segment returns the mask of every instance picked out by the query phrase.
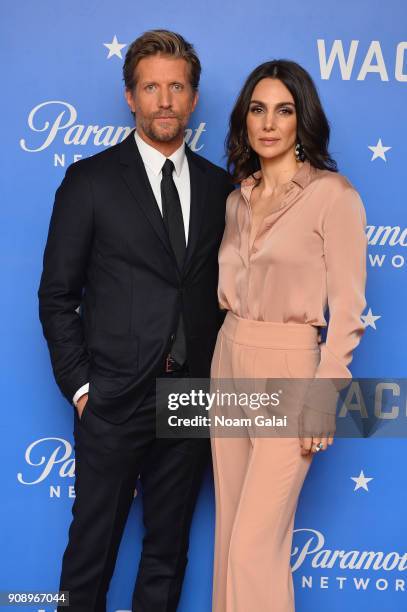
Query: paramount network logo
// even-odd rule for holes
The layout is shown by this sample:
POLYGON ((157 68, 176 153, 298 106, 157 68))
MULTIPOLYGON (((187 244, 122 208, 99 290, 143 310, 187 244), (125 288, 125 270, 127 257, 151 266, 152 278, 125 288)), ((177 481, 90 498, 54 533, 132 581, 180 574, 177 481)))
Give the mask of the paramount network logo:
POLYGON ((396 591, 405 592, 405 579, 397 577, 390 581, 388 575, 377 577, 373 572, 405 572, 407 568, 407 553, 376 551, 369 550, 365 551, 352 548, 352 550, 336 550, 325 547, 325 536, 318 530, 302 528, 294 530, 294 543, 291 554, 292 560, 292 572, 300 569, 303 565, 308 564, 312 570, 323 570, 327 575, 318 574, 318 579, 311 574, 307 576, 301 575, 301 587, 312 589, 315 585, 325 589, 332 587, 343 591, 351 588, 364 591, 370 588, 380 591, 384 591, 392 588, 396 591), (360 571, 372 572, 372 576, 352 575, 360 571), (307 539, 301 545, 297 544, 297 540, 301 540, 304 533, 307 539), (340 571, 342 575, 332 576, 332 571, 340 571), (347 571, 353 572, 351 576, 343 575, 347 571))
MULTIPOLYGON (((382 226, 368 225, 366 231, 369 246, 376 247, 385 247, 388 249, 395 247, 404 248, 407 246, 407 227, 393 226, 382 226)), ((389 263, 394 268, 403 268, 406 263, 406 256, 400 253, 394 254, 390 253, 369 253, 369 260, 371 267, 377 267, 381 268, 385 263, 389 263)))
POLYGON ((40 485, 45 482, 54 480, 54 484, 49 484, 49 498, 61 498, 61 493, 66 495, 70 498, 75 498, 75 493, 73 481, 75 474, 75 459, 72 446, 70 442, 63 438, 55 437, 47 437, 33 441, 26 449, 24 456, 25 461, 29 468, 28 473, 18 472, 17 479, 20 484, 27 486, 40 485), (55 484, 60 479, 67 483, 66 486, 59 484, 55 484))
MULTIPOLYGON (((91 144, 96 147, 103 146, 113 146, 126 138, 133 128, 129 126, 97 125, 84 125, 78 121, 78 113, 75 107, 66 101, 54 101, 41 102, 31 110, 27 120, 28 126, 32 132, 41 135, 40 139, 34 137, 34 143, 25 138, 21 138, 19 142, 21 148, 27 153, 38 153, 45 150, 55 143, 78 147, 91 144)), ((185 140, 191 149, 196 152, 202 149, 204 145, 197 143, 205 129, 206 123, 202 121, 196 129, 187 128, 185 132, 185 140)), ((65 165, 65 154, 56 157, 54 165, 65 165)), ((74 161, 83 156, 74 155, 74 161)))
MULTIPOLYGON (((380 41, 375 40, 370 43, 367 51, 360 51, 359 46, 359 40, 353 40, 345 47, 343 41, 339 39, 334 41, 329 51, 327 49, 325 39, 318 39, 317 44, 320 67, 321 78, 325 80, 329 80, 335 64, 338 64, 340 75, 343 80, 349 80, 353 77, 361 81, 365 80, 367 76, 372 73, 378 75, 381 81, 389 81, 389 63, 386 63, 381 47, 380 41), (357 72, 355 68, 356 59, 360 67, 357 72), (360 66, 360 59, 362 62, 360 66)), ((402 82, 407 82, 407 71, 404 72, 405 55, 407 48, 407 42, 403 41, 398 43, 395 52, 395 61, 391 65, 392 72, 390 76, 394 76, 395 80, 402 82)))
MULTIPOLYGON (((17 478, 18 482, 24 485, 37 485, 55 477, 59 479, 73 479, 75 474, 75 460, 71 443, 62 438, 56 437, 49 437, 33 441, 26 449, 24 457, 27 464, 31 469, 31 475, 26 475, 21 472, 17 473, 17 478)), ((49 487, 49 497, 55 497, 59 498, 61 495, 61 484, 51 484, 49 487)), ((73 484, 68 484, 67 492, 69 497, 75 497, 74 487, 73 484)))

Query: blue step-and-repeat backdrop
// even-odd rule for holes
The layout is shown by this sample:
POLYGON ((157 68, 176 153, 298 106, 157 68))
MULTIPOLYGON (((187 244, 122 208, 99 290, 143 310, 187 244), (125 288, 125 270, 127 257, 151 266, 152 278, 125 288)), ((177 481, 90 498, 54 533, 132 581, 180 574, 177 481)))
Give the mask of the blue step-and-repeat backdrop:
MULTIPOLYGON (((66 544, 74 492, 73 409, 60 394, 52 375, 48 353, 39 322, 37 296, 43 252, 54 195, 69 164, 122 140, 134 124, 124 99, 121 68, 128 44, 145 30, 160 27, 178 31, 195 44, 203 65, 200 102, 185 136, 191 148, 215 162, 225 165, 223 146, 229 112, 246 75, 258 64, 271 58, 291 58, 304 66, 315 80, 332 127, 331 154, 362 196, 368 216, 369 249, 366 332, 352 364, 354 377, 404 377, 406 361, 407 131, 407 6, 403 0, 322 1, 210 0, 194 3, 184 0, 139 2, 96 0, 46 1, 3 3, 0 40, 2 61, 1 255, 2 261, 1 322, 1 545, 0 590, 55 591, 58 587, 61 559, 66 544)), ((407 610, 406 579, 407 560, 405 439, 375 437, 335 441, 333 447, 316 457, 299 499, 292 553, 292 565, 298 611, 402 612, 407 610)), ((213 478, 208 470, 194 519, 188 568, 179 611, 206 612, 210 611, 214 523, 213 478)), ((129 610, 142 537, 140 500, 136 498, 129 517, 109 595, 109 612, 129 610)), ((394 402, 405 416, 405 398, 395 397, 394 402)))

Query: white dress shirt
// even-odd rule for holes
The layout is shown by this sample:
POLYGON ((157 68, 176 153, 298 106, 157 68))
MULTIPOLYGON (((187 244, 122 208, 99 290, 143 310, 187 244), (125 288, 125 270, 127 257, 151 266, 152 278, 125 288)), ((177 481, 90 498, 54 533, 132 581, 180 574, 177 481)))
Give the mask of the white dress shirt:
MULTIPOLYGON (((174 164, 173 179, 179 194, 184 224, 185 236, 186 244, 188 244, 189 222, 190 216, 190 178, 188 161, 185 152, 185 142, 173 153, 168 157, 174 164)), ((143 140, 135 130, 134 132, 135 140, 143 162, 156 200, 160 211, 162 215, 161 185, 162 173, 162 168, 167 158, 163 154, 143 140)), ((83 395, 89 392, 89 382, 78 389, 73 398, 73 404, 77 407, 77 400, 83 395)))
MULTIPOLYGON (((188 243, 188 237, 190 210, 190 186, 189 167, 185 151, 185 144, 183 144, 172 154, 168 158, 174 163, 175 169, 173 173, 173 179, 179 194, 183 216, 186 244, 188 243)), ((154 194, 162 215, 161 186, 162 172, 162 168, 167 158, 163 154, 153 147, 145 142, 135 130, 135 139, 141 156, 154 194)))

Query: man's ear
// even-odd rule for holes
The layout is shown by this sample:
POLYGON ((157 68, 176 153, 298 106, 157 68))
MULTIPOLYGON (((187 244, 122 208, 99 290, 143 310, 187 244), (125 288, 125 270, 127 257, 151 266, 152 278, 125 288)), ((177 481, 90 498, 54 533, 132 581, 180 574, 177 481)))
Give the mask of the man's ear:
POLYGON ((194 90, 194 95, 192 103, 192 112, 194 111, 196 106, 198 102, 199 97, 199 93, 198 90, 194 90))
POLYGON ((124 92, 125 98, 130 109, 133 114, 135 112, 134 107, 134 103, 132 93, 132 91, 126 88, 125 88, 124 92))

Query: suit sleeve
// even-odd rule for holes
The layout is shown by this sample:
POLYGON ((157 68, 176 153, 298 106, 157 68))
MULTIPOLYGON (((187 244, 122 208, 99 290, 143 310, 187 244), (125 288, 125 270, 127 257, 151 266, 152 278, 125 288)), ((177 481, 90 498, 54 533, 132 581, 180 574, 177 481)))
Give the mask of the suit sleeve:
POLYGON ((315 383, 311 384, 305 399, 304 417, 308 414, 310 424, 317 412, 327 415, 322 432, 308 431, 308 434, 317 435, 333 431, 337 396, 340 389, 346 387, 352 375, 348 367, 352 360, 354 349, 358 346, 365 329, 360 317, 366 306, 365 292, 366 282, 366 254, 367 250, 366 221, 366 213, 360 197, 356 190, 348 186, 338 198, 334 198, 329 207, 324 224, 323 235, 329 315, 329 321, 326 342, 321 345, 321 358, 315 374, 315 383))
MULTIPOLYGON (((235 190, 235 186, 232 181, 230 174, 225 171, 224 174, 224 190, 225 212, 225 223, 226 221, 226 208, 228 199, 231 193, 235 190)), ((219 330, 222 325, 225 319, 227 313, 227 309, 222 309, 219 305, 218 316, 218 324, 219 330)))
POLYGON ((56 193, 43 260, 43 269, 38 291, 39 305, 39 316, 48 346, 55 379, 61 391, 71 404, 75 391, 88 382, 89 357, 83 334, 82 320, 79 312, 86 275, 87 264, 93 237, 93 205, 90 184, 79 164, 72 164, 68 169, 64 178, 56 193))
POLYGON ((226 171, 225 172, 225 184, 226 199, 227 201, 228 196, 234 191, 236 187, 234 183, 231 175, 226 171))

